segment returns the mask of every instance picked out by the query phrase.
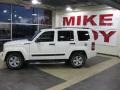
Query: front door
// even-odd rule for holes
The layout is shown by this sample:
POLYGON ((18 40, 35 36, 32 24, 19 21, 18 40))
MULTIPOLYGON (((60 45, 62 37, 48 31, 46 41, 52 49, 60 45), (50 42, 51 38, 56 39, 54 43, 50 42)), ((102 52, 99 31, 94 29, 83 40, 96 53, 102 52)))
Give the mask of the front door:
POLYGON ((55 32, 53 31, 46 31, 42 33, 36 40, 32 45, 31 43, 30 50, 31 55, 30 53, 31 56, 29 57, 33 60, 48 60, 55 59, 55 42, 54 38, 55 36, 55 32))

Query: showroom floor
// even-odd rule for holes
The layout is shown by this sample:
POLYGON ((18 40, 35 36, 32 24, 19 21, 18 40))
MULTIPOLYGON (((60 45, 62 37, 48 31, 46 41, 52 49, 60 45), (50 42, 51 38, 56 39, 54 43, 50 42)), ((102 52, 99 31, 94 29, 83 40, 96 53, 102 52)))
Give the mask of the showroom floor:
POLYGON ((46 64, 36 65, 32 64, 25 67, 24 69, 15 71, 16 70, 8 70, 3 62, 0 63, 0 90, 119 90, 120 86, 120 59, 115 57, 100 55, 99 55, 94 58, 90 59, 92 60, 87 61, 87 65, 86 63, 85 67, 78 69, 74 69, 70 67, 63 64, 58 64, 60 63, 54 64, 46 64))

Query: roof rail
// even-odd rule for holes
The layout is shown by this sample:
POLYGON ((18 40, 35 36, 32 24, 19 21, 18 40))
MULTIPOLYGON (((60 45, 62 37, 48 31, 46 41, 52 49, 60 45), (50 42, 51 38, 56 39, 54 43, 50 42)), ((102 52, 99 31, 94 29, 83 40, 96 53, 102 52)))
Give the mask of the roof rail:
POLYGON ((83 27, 58 27, 54 28, 57 29, 68 28, 73 28, 84 29, 89 29, 91 28, 83 27))

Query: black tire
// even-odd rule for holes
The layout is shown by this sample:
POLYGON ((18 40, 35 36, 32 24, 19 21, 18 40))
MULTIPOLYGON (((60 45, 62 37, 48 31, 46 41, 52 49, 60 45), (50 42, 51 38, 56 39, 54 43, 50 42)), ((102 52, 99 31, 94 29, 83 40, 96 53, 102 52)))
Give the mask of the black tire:
POLYGON ((86 56, 82 53, 73 53, 75 54, 71 55, 70 59, 70 63, 73 68, 79 68, 84 66, 86 62, 86 56))
POLYGON ((22 55, 18 53, 10 53, 6 58, 6 64, 8 68, 8 69, 17 70, 21 69, 23 67, 24 63, 24 59, 22 55), (16 64, 15 65, 15 63, 16 63, 16 64))

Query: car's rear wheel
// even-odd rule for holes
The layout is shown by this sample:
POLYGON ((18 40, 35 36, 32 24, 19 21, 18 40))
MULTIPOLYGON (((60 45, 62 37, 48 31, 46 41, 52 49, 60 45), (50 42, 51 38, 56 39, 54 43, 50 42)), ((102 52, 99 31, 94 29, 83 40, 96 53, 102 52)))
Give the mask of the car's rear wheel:
POLYGON ((70 58, 70 62, 72 67, 74 68, 78 68, 84 66, 86 61, 86 58, 84 54, 82 53, 74 53, 70 58))
POLYGON ((14 70, 18 69, 21 69, 22 68, 24 63, 24 59, 21 54, 17 53, 12 53, 8 55, 6 59, 6 64, 9 69, 16 69, 14 70))

